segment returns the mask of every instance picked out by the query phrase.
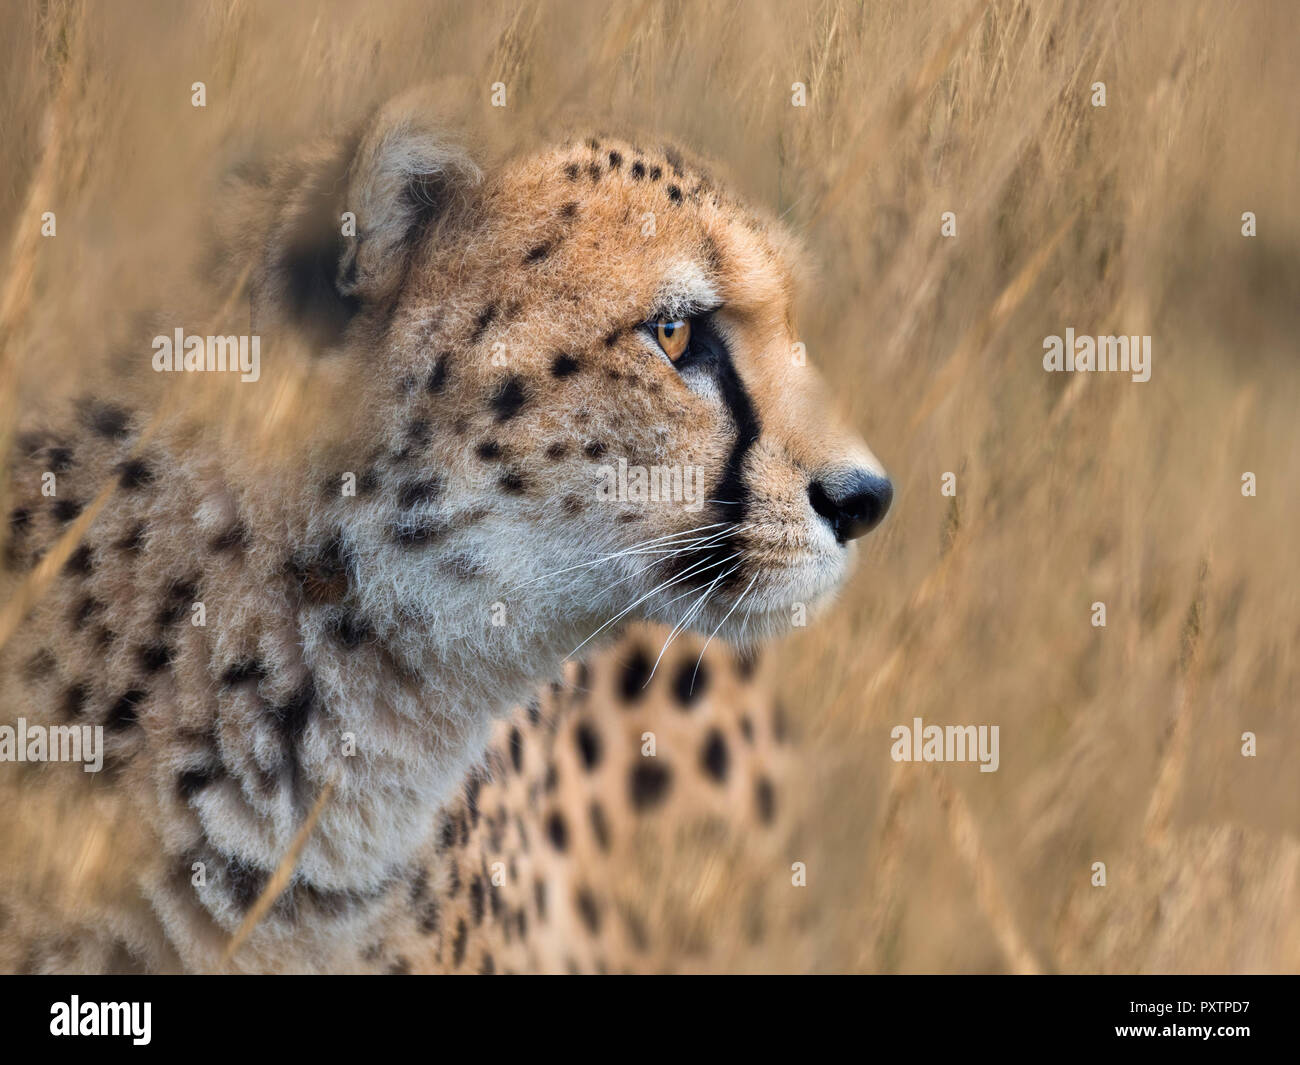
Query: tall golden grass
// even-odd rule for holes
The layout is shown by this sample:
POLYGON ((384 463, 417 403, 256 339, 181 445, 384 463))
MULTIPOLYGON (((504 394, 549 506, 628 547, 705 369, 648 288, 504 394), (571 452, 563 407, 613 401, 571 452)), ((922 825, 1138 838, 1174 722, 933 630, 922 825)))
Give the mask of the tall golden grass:
MULTIPOLYGON (((572 123, 673 138, 717 160, 736 186, 800 232, 820 267, 799 314, 808 348, 893 476, 899 492, 889 522, 866 543, 859 572, 831 612, 780 649, 777 679, 800 733, 801 827, 789 857, 809 865, 797 949, 772 937, 756 967, 879 971, 1137 971, 1294 970, 1300 967, 1300 673, 1297 669, 1300 406, 1300 80, 1294 60, 1300 9, 1288 2, 950 0, 946 2, 413 3, 8 3, 0 52, 0 219, 8 251, 0 316, 6 435, 14 415, 100 377, 117 381, 147 350, 138 315, 185 299, 214 179, 238 159, 332 129, 414 82, 435 81, 484 154, 516 150, 572 123), (1087 334, 1151 334, 1152 380, 1044 374, 1041 341, 1070 327, 1087 334), (912 721, 1001 726, 1001 770, 892 763, 889 729, 912 721), (34 238, 42 210, 57 212, 58 237, 34 238), (206 82, 207 108, 190 106, 192 82, 206 82), (508 107, 489 106, 492 83, 507 85, 508 107), (957 215, 957 237, 940 235, 943 211, 957 215), (808 106, 791 106, 792 83, 807 84, 808 106), (1089 624, 1095 601, 1107 604, 1107 627, 1089 624), (1257 734, 1258 756, 1241 756, 1244 731, 1257 734), (1241 235, 1243 211, 1258 217, 1258 236, 1241 235), (1245 471, 1257 475, 1258 496, 1241 495, 1245 471), (940 495, 945 472, 957 474, 957 496, 940 495), (1091 106, 1093 83, 1106 83, 1106 107, 1091 106), (1107 864, 1107 886, 1090 885, 1096 861, 1107 864)), ((719 909, 754 875, 789 878, 783 869, 724 871, 719 909)))

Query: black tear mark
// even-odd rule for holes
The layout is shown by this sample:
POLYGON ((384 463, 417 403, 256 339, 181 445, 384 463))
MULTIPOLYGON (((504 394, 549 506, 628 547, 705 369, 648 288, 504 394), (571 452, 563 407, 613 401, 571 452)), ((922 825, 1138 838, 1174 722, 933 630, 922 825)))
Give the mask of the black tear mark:
POLYGON ((579 372, 580 366, 577 360, 567 354, 559 354, 554 359, 551 366, 551 374, 557 378, 563 378, 579 372))
POLYGON ((491 303, 475 318, 475 325, 470 337, 470 343, 478 342, 496 317, 497 307, 496 303, 491 303))
POLYGON ((515 417, 530 397, 522 381, 518 376, 511 376, 501 383, 491 400, 491 407, 494 412, 497 422, 503 422, 515 417))

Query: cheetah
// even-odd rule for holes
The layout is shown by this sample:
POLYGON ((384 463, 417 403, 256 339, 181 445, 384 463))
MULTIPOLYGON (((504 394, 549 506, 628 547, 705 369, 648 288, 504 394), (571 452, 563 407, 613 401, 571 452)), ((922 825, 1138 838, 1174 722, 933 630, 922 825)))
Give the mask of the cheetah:
MULTIPOLYGON (((216 275, 246 298, 263 357, 261 383, 219 383, 226 406, 266 387, 305 350, 309 405, 337 416, 276 439, 274 460, 226 446, 207 407, 155 415, 128 397, 97 393, 22 428, 12 447, 4 579, 9 597, 55 560, 62 564, 0 652, 6 723, 102 726, 102 771, 31 761, 0 766, 8 807, 0 901, 0 966, 10 971, 325 972, 627 972, 727 966, 674 900, 674 855, 684 846, 717 861, 790 863, 780 848, 788 727, 768 692, 757 647, 829 600, 848 572, 855 541, 883 520, 893 489, 875 455, 833 417, 813 369, 801 358, 792 310, 801 253, 779 224, 735 198, 681 150, 596 135, 486 163, 453 138, 418 91, 390 101, 348 133, 231 178, 215 236, 216 275), (671 471, 657 500, 634 489, 643 470, 671 471), (69 534, 104 484, 112 493, 71 546, 69 534)), ((764 934, 761 900, 736 901, 749 938, 764 934)))

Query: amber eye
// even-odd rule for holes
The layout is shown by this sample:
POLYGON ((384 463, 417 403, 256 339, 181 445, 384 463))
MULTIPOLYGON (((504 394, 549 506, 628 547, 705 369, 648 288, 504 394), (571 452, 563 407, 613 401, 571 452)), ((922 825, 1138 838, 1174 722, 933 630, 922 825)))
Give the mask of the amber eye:
POLYGON ((686 351, 690 338, 690 321, 668 321, 660 320, 655 323, 656 331, 656 338, 661 348, 671 361, 676 362, 686 351))

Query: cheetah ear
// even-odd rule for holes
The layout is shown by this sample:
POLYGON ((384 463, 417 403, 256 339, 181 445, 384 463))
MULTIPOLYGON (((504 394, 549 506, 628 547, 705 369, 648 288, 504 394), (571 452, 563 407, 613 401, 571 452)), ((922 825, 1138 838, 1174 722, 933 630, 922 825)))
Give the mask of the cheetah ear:
POLYGON ((390 101, 352 137, 332 144, 305 166, 293 168, 293 184, 278 204, 267 260, 253 291, 254 319, 282 315, 322 348, 337 343, 354 317, 368 306, 382 305, 396 296, 416 248, 435 227, 457 215, 482 175, 465 150, 449 140, 439 129, 427 94, 418 90, 390 101))

